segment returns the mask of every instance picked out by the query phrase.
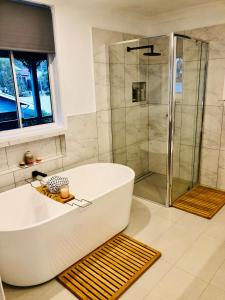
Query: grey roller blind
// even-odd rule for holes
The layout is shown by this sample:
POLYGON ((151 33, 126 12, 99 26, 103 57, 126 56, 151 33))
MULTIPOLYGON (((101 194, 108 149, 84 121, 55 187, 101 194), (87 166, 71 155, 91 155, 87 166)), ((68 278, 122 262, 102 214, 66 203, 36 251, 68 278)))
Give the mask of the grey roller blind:
POLYGON ((26 2, 22 2, 6 0, 0 0, 0 49, 5 49, 23 51, 31 51, 47 53, 55 53, 52 19, 52 16, 50 8, 46 6, 40 6, 31 4, 26 2))

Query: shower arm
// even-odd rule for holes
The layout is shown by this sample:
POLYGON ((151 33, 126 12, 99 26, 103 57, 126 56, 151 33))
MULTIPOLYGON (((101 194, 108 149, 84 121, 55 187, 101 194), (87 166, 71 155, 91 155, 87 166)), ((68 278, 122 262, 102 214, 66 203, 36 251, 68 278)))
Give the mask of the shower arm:
POLYGON ((145 49, 149 49, 150 48, 153 53, 154 49, 154 45, 149 45, 145 46, 133 47, 127 47, 127 52, 130 52, 134 50, 145 49))

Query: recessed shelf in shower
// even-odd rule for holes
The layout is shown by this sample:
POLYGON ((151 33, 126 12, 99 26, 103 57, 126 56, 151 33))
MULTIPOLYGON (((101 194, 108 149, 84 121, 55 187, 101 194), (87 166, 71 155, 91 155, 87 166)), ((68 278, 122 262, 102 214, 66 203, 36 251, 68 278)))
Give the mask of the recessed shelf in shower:
POLYGON ((132 102, 139 102, 146 101, 146 82, 133 82, 132 85, 132 102))

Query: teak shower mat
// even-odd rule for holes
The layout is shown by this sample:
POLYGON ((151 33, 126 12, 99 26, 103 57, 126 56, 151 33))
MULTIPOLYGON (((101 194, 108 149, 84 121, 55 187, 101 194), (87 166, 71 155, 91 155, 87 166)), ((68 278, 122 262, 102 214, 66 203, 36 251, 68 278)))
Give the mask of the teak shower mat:
POLYGON ((123 234, 118 234, 88 255, 76 263, 60 274, 57 278, 61 284, 62 284, 77 297, 82 300, 104 300, 109 299, 111 300, 118 299, 122 294, 126 290, 161 256, 161 253, 150 247, 123 234))
POLYGON ((192 189, 174 201, 173 206, 174 207, 185 211, 205 218, 210 219, 224 206, 225 202, 225 192, 210 188, 202 186, 197 186, 192 189))

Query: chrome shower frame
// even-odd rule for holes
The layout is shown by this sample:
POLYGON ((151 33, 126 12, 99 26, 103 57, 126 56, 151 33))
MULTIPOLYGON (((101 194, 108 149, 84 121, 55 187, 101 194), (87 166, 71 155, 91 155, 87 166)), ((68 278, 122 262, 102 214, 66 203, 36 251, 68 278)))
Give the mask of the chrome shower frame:
MULTIPOLYGON (((174 138, 175 116, 175 105, 176 101, 175 97, 176 83, 176 54, 177 37, 182 38, 188 38, 188 39, 202 42, 208 45, 208 42, 200 39, 196 39, 188 36, 182 35, 177 34, 173 32, 173 33, 169 34, 169 42, 170 40, 169 48, 169 76, 168 83, 169 87, 168 100, 169 105, 168 114, 168 143, 167 147, 168 151, 167 162, 167 197, 166 201, 165 206, 168 207, 172 205, 172 199, 173 177, 173 144, 174 138)), ((204 90, 202 100, 201 102, 202 114, 201 130, 199 147, 200 149, 199 154, 198 177, 199 182, 199 178, 201 159, 201 152, 202 138, 204 115, 205 104, 206 92, 207 73, 208 59, 208 48, 207 50, 207 60, 206 67, 204 75, 204 90)))

